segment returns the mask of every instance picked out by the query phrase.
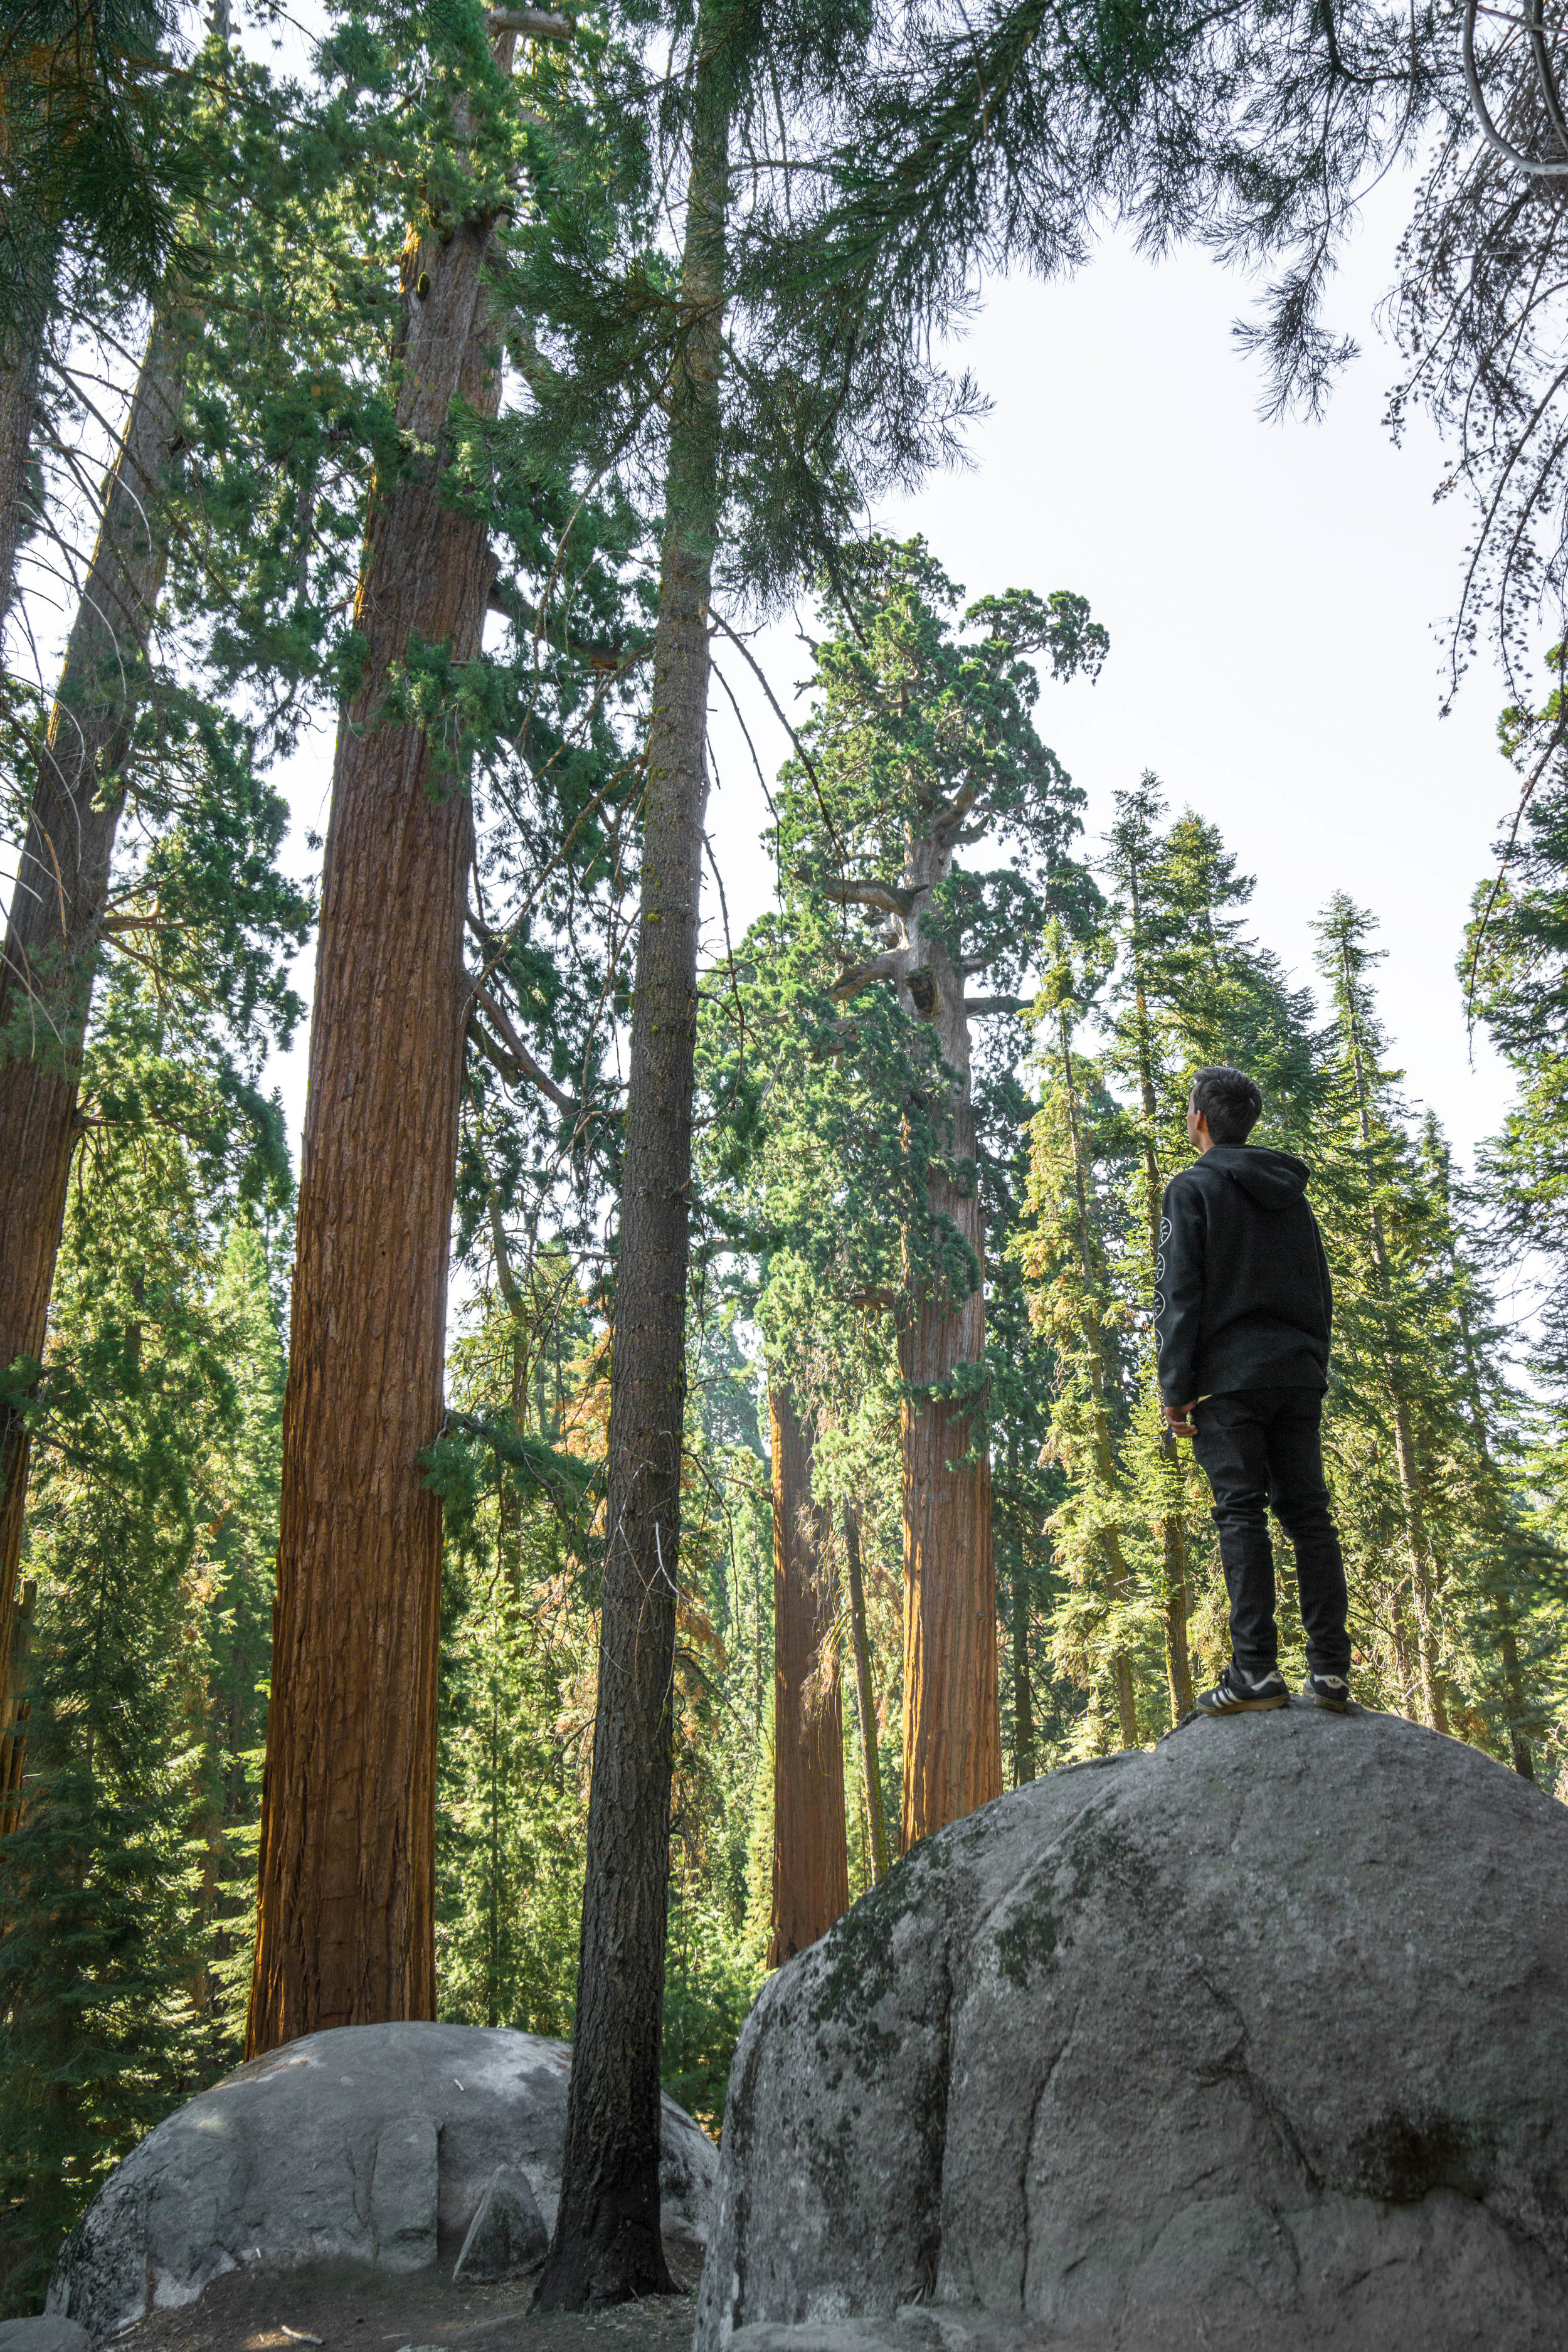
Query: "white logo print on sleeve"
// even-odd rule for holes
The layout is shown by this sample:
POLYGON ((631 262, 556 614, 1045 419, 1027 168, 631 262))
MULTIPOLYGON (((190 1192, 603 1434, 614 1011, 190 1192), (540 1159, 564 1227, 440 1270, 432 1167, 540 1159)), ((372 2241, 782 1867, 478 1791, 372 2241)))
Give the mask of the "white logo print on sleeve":
POLYGON ((1159 1247, 1155 1266, 1154 1312, 1156 1323, 1166 1312, 1166 1301, 1159 1286, 1164 1278, 1165 1269, 1164 1244, 1170 1237, 1172 1227, 1169 1217, 1162 1217, 1159 1231, 1159 1247))

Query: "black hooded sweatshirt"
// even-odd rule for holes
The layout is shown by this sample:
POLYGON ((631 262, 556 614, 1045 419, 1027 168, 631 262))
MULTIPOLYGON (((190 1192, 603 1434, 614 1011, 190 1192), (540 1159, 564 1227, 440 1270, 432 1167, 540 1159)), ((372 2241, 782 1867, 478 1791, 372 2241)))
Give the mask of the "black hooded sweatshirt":
POLYGON ((1271 1386, 1326 1389, 1331 1330, 1331 1285, 1317 1223, 1304 1196, 1310 1171, 1301 1160, 1285 1152, 1258 1147, 1217 1145, 1171 1181, 1163 1194, 1155 1297, 1160 1384, 1164 1402, 1179 1407, 1203 1396, 1271 1386))

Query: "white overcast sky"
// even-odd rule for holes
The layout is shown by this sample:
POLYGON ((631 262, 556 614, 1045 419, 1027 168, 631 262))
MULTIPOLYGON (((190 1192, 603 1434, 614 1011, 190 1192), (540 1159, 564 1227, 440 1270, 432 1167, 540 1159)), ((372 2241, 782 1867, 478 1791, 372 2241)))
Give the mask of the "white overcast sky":
MULTIPOLYGON (((1043 688, 1038 723, 1088 796, 1090 837, 1109 820, 1114 791, 1154 769, 1176 810, 1188 804, 1216 824, 1256 882, 1255 928, 1300 978, 1310 978, 1310 919, 1337 887, 1373 908, 1381 922, 1383 1011, 1415 1102, 1436 1108, 1464 1158, 1500 1122, 1510 1087, 1483 1036, 1468 1040, 1454 968, 1470 896, 1512 797, 1512 775, 1495 746, 1500 683, 1479 665, 1450 719, 1440 719, 1440 625, 1453 600, 1468 517, 1458 502, 1433 503, 1442 454, 1423 426, 1396 450, 1381 422, 1397 360, 1374 326, 1407 196, 1386 189, 1363 225, 1337 284, 1332 324, 1363 344, 1320 423, 1258 420, 1259 376, 1230 336, 1249 289, 1197 253, 1152 264, 1113 244, 1074 282, 996 281, 958 352, 994 404, 972 437, 973 468, 941 478, 879 520, 901 534, 918 530, 971 596, 1011 587, 1082 592, 1110 633, 1111 653, 1098 684, 1043 688)), ((767 815, 748 752, 717 688, 710 834, 737 937, 773 888, 761 835, 767 815)), ((324 822, 331 744, 323 737, 289 775, 299 832, 324 822)), ((734 654, 720 652, 771 779, 786 740, 734 654)), ((777 625, 753 643, 785 707, 809 664, 789 625, 777 625)), ((279 1075, 296 1126, 303 1101, 303 1043, 279 1075)), ((708 945, 722 949, 715 900, 708 945)))

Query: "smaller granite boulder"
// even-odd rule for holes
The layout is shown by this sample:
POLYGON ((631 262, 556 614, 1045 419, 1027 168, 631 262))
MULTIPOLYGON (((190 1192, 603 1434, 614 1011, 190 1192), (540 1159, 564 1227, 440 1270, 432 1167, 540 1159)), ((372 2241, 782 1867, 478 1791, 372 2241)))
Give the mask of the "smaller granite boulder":
POLYGON ((984 2313, 912 2304, 882 2319, 847 2318, 795 2324, 756 2323, 736 2330, 730 2339, 730 2352, 1108 2352, 1102 2337, 1089 2345, 1053 2333, 1047 2341, 1036 2329, 984 2313))
POLYGON ((468 2232, 453 2273, 454 2283, 491 2283, 522 2274, 543 2261, 550 2237, 525 2175, 515 2167, 498 2167, 468 2232))
MULTIPOLYGON (((323 2030, 249 2063, 166 2117, 108 2178, 60 2253, 49 2287, 49 2311, 80 2324, 98 2344, 150 2312, 190 2304, 217 2276, 251 2265, 342 2259, 405 2272, 453 2264, 462 2252, 500 2171, 521 2180, 540 2229, 552 2228, 559 2200, 571 2048, 515 2031, 412 2021, 323 2030)), ((719 2153, 698 2124, 666 2096, 661 2113, 660 2218, 667 2242, 690 2252, 702 2244, 719 2153)))
POLYGON ((90 2352, 89 2340, 84 2329, 74 2322, 53 2313, 39 2316, 25 2317, 0 2324, 0 2352, 90 2352))

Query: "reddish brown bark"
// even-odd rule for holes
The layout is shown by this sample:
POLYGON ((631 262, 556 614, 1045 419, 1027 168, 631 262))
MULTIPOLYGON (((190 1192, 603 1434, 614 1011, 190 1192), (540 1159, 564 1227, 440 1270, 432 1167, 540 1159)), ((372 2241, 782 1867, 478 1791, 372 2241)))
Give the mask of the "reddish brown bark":
POLYGON ((20 1817, 22 1769, 25 1749, 25 1727, 28 1711, 26 1697, 36 1611, 37 1580, 29 1579, 19 1593, 13 1606, 9 1643, 8 1718, 14 1727, 12 1736, 0 1749, 0 1830, 8 1831, 17 1826, 20 1817))
MULTIPOLYGON (((905 1611, 903 1783, 900 1850, 1002 1792, 1002 1763, 990 1462, 983 1402, 918 1393, 906 1396, 901 1413, 905 1611)), ((870 979, 891 981, 903 1011, 933 1029, 942 1066, 932 1077, 932 1117, 917 1147, 928 1150, 928 1235, 905 1233, 905 1307, 898 1338, 900 1376, 912 1390, 928 1391, 980 1377, 984 1343, 983 1207, 964 1171, 973 1160, 969 1013, 998 1010, 1005 1000, 964 1001, 963 969, 950 952, 945 925, 928 921, 965 828, 978 788, 966 788, 936 803, 906 835, 905 861, 898 887, 846 879, 823 885, 830 901, 869 905, 891 918, 893 943, 887 951, 838 975, 834 993, 850 997, 870 979), (936 1269, 924 1245, 928 1236, 950 1262, 955 1237, 969 1263, 963 1272, 936 1269)))
POLYGON ((466 662, 479 655, 491 570, 483 523, 455 512, 443 498, 448 413, 455 397, 492 415, 500 396, 485 298, 489 223, 465 221, 446 236, 409 237, 404 258, 405 331, 397 419, 406 445, 434 451, 375 497, 356 613, 369 660, 337 741, 312 1017, 287 1391, 274 1654, 258 1874, 258 1927, 247 2040, 248 2056, 322 2027, 435 2015, 433 1904, 440 1513, 417 1461, 440 1424, 447 1270, 468 996, 460 950, 473 835, 468 798, 434 770, 429 735, 380 716, 389 674, 417 636, 466 662))
MULTIPOLYGON (((963 1460, 974 1441, 973 1415, 960 1402, 936 1398, 906 1402, 901 1415, 905 1606, 905 1673, 902 1849, 1002 1793, 1002 1771, 990 1464, 983 1433, 974 1460, 963 1460)), ((984 1339, 984 1291, 978 1286, 963 1300, 929 1293, 898 1337, 901 1379, 922 1389, 948 1382, 957 1366, 983 1360, 984 1339)), ((978 1195, 938 1173, 929 1184, 932 1213, 949 1217, 980 1261, 984 1244, 978 1195)), ((953 1118, 953 1150, 961 1155, 972 1149, 967 1105, 953 1118)))
MULTIPOLYGON (((111 856, 122 803, 121 774, 132 720, 144 682, 147 643, 165 568, 166 550, 158 529, 163 477, 184 394, 179 362, 163 332, 154 331, 134 391, 44 744, 0 964, 0 1369, 42 1353, 74 1146, 82 1048, 108 904, 111 856)), ((0 1656, 7 1656, 25 1507, 28 1445, 17 1415, 0 1416, 0 1656)), ((16 1778, 20 1762, 0 1736, 0 1781, 16 1778)))
MULTIPOLYGON (((960 1402, 933 1396, 905 1401, 901 1414, 905 1616, 905 1675, 901 1850, 1000 1794, 1003 1787, 990 1461, 984 1419, 960 1402)), ((910 845, 903 881, 906 903, 895 985, 906 1011, 933 1024, 948 1072, 936 1122, 935 1149, 942 1155, 927 1178, 932 1230, 952 1227, 972 1255, 974 1286, 964 1295, 930 1277, 898 1337, 900 1376, 918 1390, 948 1384, 959 1365, 979 1366, 984 1356, 984 1213, 978 1192, 949 1172, 973 1160, 973 1126, 970 1100, 971 1052, 963 982, 939 929, 925 928, 928 896, 949 874, 962 814, 956 812, 910 845)))
POLYGON ((827 1555, 829 1516, 811 1496, 813 1442, 786 1387, 770 1387, 774 1578, 775 1717, 774 1731, 773 1909, 766 1966, 774 1969, 819 1938, 849 1905, 840 1683, 836 1643, 828 1654, 836 1616, 827 1555))

